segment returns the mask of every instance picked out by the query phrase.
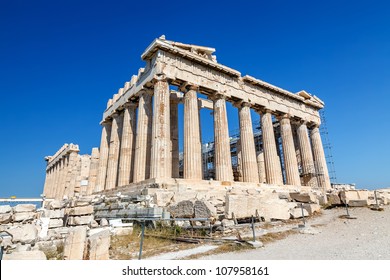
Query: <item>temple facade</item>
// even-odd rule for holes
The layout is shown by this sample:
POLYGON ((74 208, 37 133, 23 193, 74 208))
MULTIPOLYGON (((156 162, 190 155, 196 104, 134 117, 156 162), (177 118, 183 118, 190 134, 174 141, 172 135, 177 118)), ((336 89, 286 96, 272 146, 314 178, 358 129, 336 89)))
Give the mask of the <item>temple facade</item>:
MULTIPOLYGON (((325 106, 320 99, 304 91, 293 93, 239 72, 217 62, 213 48, 179 43, 167 40, 163 36, 151 42, 141 57, 147 64, 109 99, 101 122, 102 130, 99 150, 93 149, 87 181, 86 194, 139 189, 147 184, 156 187, 187 185, 207 185, 211 178, 215 187, 241 185, 282 187, 286 186, 315 188, 325 193, 331 186, 323 147, 319 131, 320 121, 319 110, 325 106), (226 105, 227 101, 236 107, 239 119, 239 135, 233 146, 238 159, 236 164, 232 162, 232 140, 230 136, 226 105), (205 154, 201 136, 204 129, 213 129, 214 139, 212 146, 212 174, 205 172, 205 154), (202 109, 213 110, 213 122, 204 127, 199 115, 202 109), (260 115, 259 133, 254 133, 251 111, 260 115), (179 139, 178 117, 184 118, 183 139, 179 139), (183 104, 184 114, 180 116, 178 112, 178 104, 183 104), (179 141, 182 141, 182 153, 179 152, 179 141)), ((69 145, 47 159, 45 194, 48 198, 74 194, 82 176, 73 184, 72 172, 79 170, 75 160, 78 150, 77 146, 69 145)))

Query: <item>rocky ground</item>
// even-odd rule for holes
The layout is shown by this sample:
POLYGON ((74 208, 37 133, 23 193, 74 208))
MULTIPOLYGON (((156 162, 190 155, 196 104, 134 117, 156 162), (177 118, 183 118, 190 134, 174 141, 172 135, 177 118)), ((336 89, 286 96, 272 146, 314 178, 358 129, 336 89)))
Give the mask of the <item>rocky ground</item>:
MULTIPOLYGON (((385 206, 383 211, 374 211, 366 207, 358 207, 349 209, 350 216, 357 219, 347 219, 341 216, 346 214, 345 208, 336 208, 329 210, 323 210, 323 215, 310 219, 307 223, 307 227, 306 234, 290 234, 284 239, 269 243, 266 243, 264 247, 257 249, 199 257, 199 259, 209 259, 226 260, 230 259, 241 260, 257 259, 278 260, 374 260, 390 260, 390 206, 385 206)), ((286 225, 278 229, 280 231, 296 228, 296 225, 286 225)))

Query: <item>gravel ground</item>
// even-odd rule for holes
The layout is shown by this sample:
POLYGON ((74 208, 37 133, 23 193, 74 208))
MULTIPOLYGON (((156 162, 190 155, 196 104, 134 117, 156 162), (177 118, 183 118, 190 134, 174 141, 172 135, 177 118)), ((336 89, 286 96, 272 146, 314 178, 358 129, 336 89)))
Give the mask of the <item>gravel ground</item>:
POLYGON ((390 260, 390 206, 385 206, 385 211, 374 211, 367 208, 349 208, 350 216, 357 219, 346 219, 340 218, 340 214, 345 216, 346 212, 344 208, 340 208, 328 210, 324 210, 322 215, 309 221, 308 224, 315 231, 320 231, 316 234, 293 234, 282 240, 266 244, 265 247, 253 250, 228 253, 206 256, 199 259, 232 260, 259 260, 263 259, 272 260, 390 260))

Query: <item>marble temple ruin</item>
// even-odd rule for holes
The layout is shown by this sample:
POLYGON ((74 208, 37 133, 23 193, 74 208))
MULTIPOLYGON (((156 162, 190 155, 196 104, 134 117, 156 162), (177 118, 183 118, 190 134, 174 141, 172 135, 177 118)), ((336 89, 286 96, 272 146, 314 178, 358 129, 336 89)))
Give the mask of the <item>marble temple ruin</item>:
POLYGON ((162 36, 151 43, 140 57, 147 63, 109 100, 101 122, 102 129, 100 149, 94 148, 91 156, 81 156, 77 145, 66 144, 54 155, 46 158, 47 163, 44 195, 48 198, 60 198, 77 194, 107 193, 118 191, 136 192, 146 188, 203 191, 229 186, 276 187, 284 187, 316 189, 324 193, 331 188, 324 151, 319 131, 320 121, 319 110, 325 106, 320 99, 304 91, 293 93, 248 75, 242 76, 240 72, 217 62, 213 48, 180 43, 167 40, 162 36), (201 136, 204 129, 214 129, 214 141, 212 145, 212 176, 206 175, 204 161, 205 154, 202 144, 201 136), (230 136, 226 105, 227 101, 237 108, 239 119, 239 137, 234 142, 230 136), (202 128, 199 112, 204 109, 213 111, 213 122, 202 128), (254 134, 251 111, 260 115, 260 133, 254 134), (178 117, 184 118, 183 140, 179 138, 178 117), (232 146, 236 152, 237 164, 232 163, 232 146), (184 105, 184 115, 180 116, 178 112, 178 104, 184 105), (183 151, 179 152, 179 139, 183 143, 183 151))

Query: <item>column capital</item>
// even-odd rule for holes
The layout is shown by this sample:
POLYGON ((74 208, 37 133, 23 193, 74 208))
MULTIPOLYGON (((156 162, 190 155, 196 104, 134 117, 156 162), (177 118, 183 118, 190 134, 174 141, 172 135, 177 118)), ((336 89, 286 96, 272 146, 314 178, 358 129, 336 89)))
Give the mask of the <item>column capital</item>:
POLYGON ((307 125, 307 127, 311 129, 318 128, 320 127, 320 124, 312 122, 308 122, 307 125))
POLYGON ((214 101, 217 100, 222 99, 226 100, 227 98, 227 96, 222 93, 216 92, 216 93, 209 95, 209 98, 214 101))
POLYGON ((287 113, 280 113, 282 114, 278 114, 277 117, 279 120, 284 119, 291 119, 291 115, 287 113))
POLYGON ((124 104, 124 108, 128 109, 127 108, 137 107, 137 103, 136 103, 132 101, 129 101, 124 104))
POLYGON ((264 107, 265 108, 259 108, 255 110, 261 115, 263 115, 269 113, 273 115, 275 114, 275 112, 269 109, 264 107))
POLYGON ((168 81, 167 77, 165 76, 167 75, 161 74, 157 74, 155 75, 154 76, 154 83, 161 81, 168 81))
POLYGON ((181 84, 179 88, 181 92, 185 93, 184 94, 191 90, 193 90, 197 92, 199 91, 199 86, 191 83, 185 82, 182 84, 181 84))
POLYGON ((251 107, 251 103, 247 101, 241 100, 240 101, 232 102, 232 105, 237 108, 250 107, 251 107))

